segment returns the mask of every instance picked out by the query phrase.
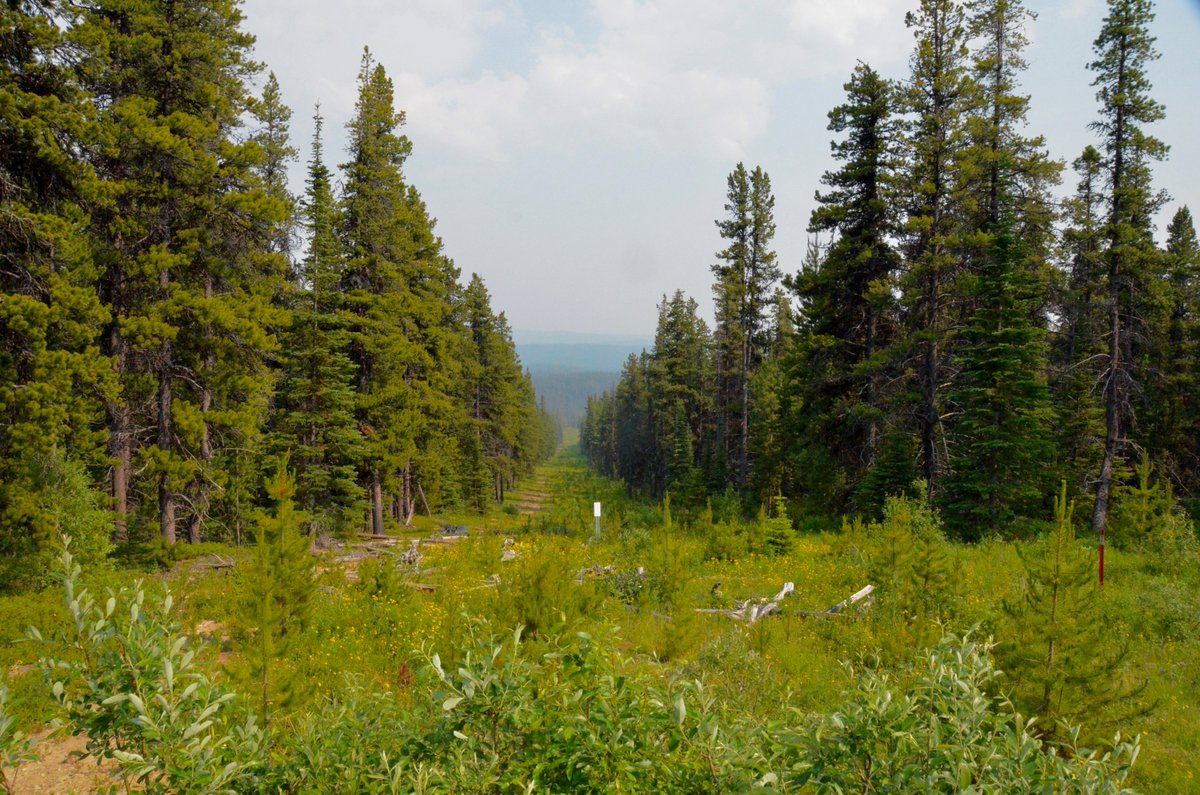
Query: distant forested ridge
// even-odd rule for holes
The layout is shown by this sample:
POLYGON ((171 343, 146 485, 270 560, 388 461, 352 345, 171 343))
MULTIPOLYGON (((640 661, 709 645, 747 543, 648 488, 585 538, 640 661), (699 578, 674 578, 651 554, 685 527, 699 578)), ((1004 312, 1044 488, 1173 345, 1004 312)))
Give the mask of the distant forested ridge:
POLYGON ((532 385, 517 359, 507 322, 477 275, 466 281, 445 254, 430 210, 403 171, 411 150, 387 73, 365 52, 347 150, 333 167, 321 146, 321 116, 308 152, 305 195, 290 195, 285 172, 298 157, 278 83, 256 60, 235 0, 187 2, 17 0, 0 9, 0 580, 12 585, 64 530, 110 540, 240 539, 263 500, 263 478, 285 460, 295 474, 296 500, 315 532, 374 529, 448 506, 484 506, 556 446, 554 424, 537 406, 532 385), (58 505, 71 500, 76 509, 64 527, 58 505))
POLYGON ((565 426, 578 426, 585 413, 589 396, 612 390, 618 380, 624 363, 630 353, 651 347, 652 339, 647 337, 579 333, 527 332, 516 330, 514 336, 518 354, 532 377, 537 393, 547 412, 559 418, 565 426))
POLYGON ((612 389, 620 378, 620 371, 602 372, 588 372, 541 370, 531 367, 530 373, 535 389, 545 411, 560 420, 564 426, 578 427, 586 413, 589 397, 612 389))
POLYGON ((1045 140, 1027 125, 1028 96, 1020 86, 1033 13, 1018 0, 919 0, 903 20, 915 38, 907 75, 890 78, 859 62, 845 84, 845 100, 828 113, 835 167, 823 175, 808 226, 812 242, 804 262, 785 270, 773 254, 774 199, 767 173, 738 164, 728 178, 713 271, 714 327, 700 319, 696 302, 679 293, 662 301, 654 347, 628 360, 617 387, 591 399, 581 440, 592 467, 656 496, 669 492, 675 505, 702 505, 709 495, 731 490, 752 510, 781 494, 801 513, 878 515, 887 495, 927 490, 954 535, 965 540, 1012 532, 1050 517, 1052 496, 1061 480, 1086 507, 1098 533, 1152 490, 1195 503, 1200 494, 1200 248, 1189 208, 1175 207, 1163 242, 1155 241, 1154 219, 1170 199, 1152 186, 1153 166, 1169 153, 1150 128, 1164 114, 1146 74, 1156 53, 1150 0, 1111 0, 1089 66, 1096 97, 1095 140, 1068 166, 1049 157, 1045 140))

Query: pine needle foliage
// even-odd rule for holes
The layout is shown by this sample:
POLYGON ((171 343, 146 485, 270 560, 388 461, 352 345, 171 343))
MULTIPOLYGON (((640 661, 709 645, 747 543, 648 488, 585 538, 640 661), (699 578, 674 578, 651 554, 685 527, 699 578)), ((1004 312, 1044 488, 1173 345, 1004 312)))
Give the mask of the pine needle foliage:
POLYGON ((294 508, 295 484, 284 459, 275 476, 266 485, 269 494, 276 504, 274 510, 259 517, 255 546, 240 589, 240 620, 246 634, 243 653, 259 695, 264 726, 268 724, 271 711, 289 706, 296 697, 296 681, 287 665, 297 637, 305 628, 311 618, 313 596, 315 592, 314 561, 310 551, 310 539, 300 533, 307 519, 294 508))
POLYGON ((1074 502, 1068 502, 1065 482, 1055 500, 1055 529, 1043 539, 1018 550, 1026 582, 1019 597, 1005 601, 1003 608, 1007 618, 1006 639, 996 650, 1007 679, 1005 687, 1019 710, 1038 717, 1037 734, 1048 742, 1063 742, 1065 724, 1086 723, 1089 730, 1097 730, 1112 720, 1114 710, 1126 704, 1141 690, 1125 685, 1120 672, 1127 648, 1119 643, 1116 631, 1107 624, 1094 553, 1077 543, 1073 523, 1074 502))

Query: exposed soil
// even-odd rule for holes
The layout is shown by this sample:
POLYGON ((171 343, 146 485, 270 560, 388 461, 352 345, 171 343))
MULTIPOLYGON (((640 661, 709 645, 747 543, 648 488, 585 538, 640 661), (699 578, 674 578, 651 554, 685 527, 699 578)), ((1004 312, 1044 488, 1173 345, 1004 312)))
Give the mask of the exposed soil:
MULTIPOLYGON (((70 793, 90 793, 102 788, 108 780, 107 772, 111 767, 111 762, 97 766, 95 759, 81 757, 86 751, 86 739, 82 736, 67 736, 41 744, 35 750, 39 757, 36 761, 24 763, 15 773, 15 795, 66 795, 70 793)), ((5 770, 11 780, 14 774, 5 770)))
POLYGON ((516 506, 520 515, 527 516, 534 515, 542 512, 551 498, 550 491, 551 485, 544 471, 538 471, 534 479, 527 488, 510 491, 506 498, 506 502, 516 506))

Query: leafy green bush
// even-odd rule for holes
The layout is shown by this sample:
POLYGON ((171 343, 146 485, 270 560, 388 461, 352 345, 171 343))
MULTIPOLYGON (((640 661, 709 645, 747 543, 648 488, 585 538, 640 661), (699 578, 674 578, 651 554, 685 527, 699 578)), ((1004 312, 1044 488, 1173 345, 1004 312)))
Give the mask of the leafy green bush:
POLYGON ((8 711, 9 695, 8 687, 0 683, 0 788, 6 793, 15 792, 16 769, 22 764, 37 758, 34 752, 37 741, 16 729, 15 719, 8 711))
POLYGON ((102 564, 112 548, 110 538, 112 519, 104 495, 94 488, 83 464, 56 452, 25 461, 26 489, 20 493, 26 503, 6 506, 4 520, 9 525, 0 536, 0 591, 15 591, 46 586, 52 582, 51 572, 59 551, 59 539, 65 534, 74 538, 74 556, 90 569, 102 564))
POLYGON ((722 522, 711 526, 705 536, 706 545, 704 554, 705 560, 728 561, 735 561, 743 557, 747 552, 747 545, 745 537, 738 533, 737 529, 732 523, 722 522))
POLYGON ((110 591, 103 605, 80 582, 80 569, 73 556, 65 541, 56 574, 63 586, 71 624, 62 637, 51 642, 31 627, 31 637, 57 649, 60 655, 42 658, 54 697, 64 710, 71 730, 87 736, 88 755, 116 760, 121 779, 143 792, 198 793, 226 792, 251 778, 263 762, 263 736, 252 715, 245 715, 231 703, 236 696, 215 684, 195 666, 195 657, 172 614, 173 598, 166 588, 160 598, 148 598, 140 583, 133 588, 110 591))
POLYGON ((870 671, 863 675, 837 712, 802 724, 804 730, 774 735, 770 753, 780 772, 776 781, 786 789, 803 786, 831 792, 1121 793, 1139 751, 1138 738, 1126 743, 1116 736, 1110 751, 1093 751, 1077 747, 1075 730, 1068 731, 1068 742, 1051 753, 1030 731, 1031 725, 1006 701, 989 695, 999 675, 989 656, 990 647, 967 636, 947 635, 902 679, 886 672, 870 671))
POLYGON ((499 624, 520 627, 533 636, 559 632, 575 626, 583 619, 593 614, 601 598, 592 580, 585 578, 582 583, 576 581, 578 569, 571 545, 563 539, 549 540, 534 552, 519 557, 507 564, 501 575, 498 600, 494 615, 499 624))
MULTIPOLYGON (((140 586, 113 592, 102 606, 79 583, 79 570, 67 547, 59 564, 72 626, 63 639, 64 655, 45 661, 54 695, 65 710, 71 730, 87 734, 89 754, 115 759, 124 786, 146 792, 613 792, 883 791, 1121 793, 1139 746, 1116 739, 1108 754, 1078 749, 1074 733, 1051 754, 1007 701, 992 696, 998 674, 988 656, 989 646, 949 634, 910 671, 866 671, 834 715, 795 715, 791 721, 762 724, 747 719, 737 704, 723 709, 703 685, 621 654, 615 638, 595 638, 583 633, 543 633, 536 643, 524 642, 522 627, 498 641, 485 621, 470 621, 452 667, 430 652, 425 667, 389 688, 345 686, 314 712, 297 716, 290 731, 277 733, 272 744, 230 694, 199 672, 173 619, 170 593, 151 599, 140 586)), ((766 658, 739 644, 707 647, 700 658, 720 665, 731 655, 760 672, 766 658)), ((11 756, 24 752, 0 719, 0 747, 11 756)), ((546 548, 544 558, 564 558, 546 548)))

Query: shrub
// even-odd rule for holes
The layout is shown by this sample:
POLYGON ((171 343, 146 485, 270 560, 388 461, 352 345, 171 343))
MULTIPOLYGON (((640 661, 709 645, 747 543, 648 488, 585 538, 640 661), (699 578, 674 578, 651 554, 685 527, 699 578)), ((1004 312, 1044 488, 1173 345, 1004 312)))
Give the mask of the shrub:
POLYGON ((705 560, 735 561, 745 556, 747 552, 747 546, 745 537, 739 534, 736 527, 732 524, 727 522, 722 522, 712 526, 705 537, 706 546, 704 554, 705 560))
POLYGON ((0 684, 0 788, 6 793, 15 792, 16 770, 22 763, 37 759, 34 751, 38 741, 15 729, 15 719, 8 711, 9 690, 5 685, 0 684))
POLYGON ((28 504, 10 505, 5 509, 9 516, 2 517, 9 526, 0 536, 0 590, 17 590, 44 587, 52 582, 53 564, 59 554, 58 543, 63 534, 73 537, 75 559, 92 569, 103 562, 112 548, 110 538, 112 519, 104 495, 94 489, 82 463, 65 457, 56 451, 46 455, 33 458, 25 462, 28 504))
MULTIPOLYGON (((65 540, 56 575, 62 584, 70 618, 69 627, 56 644, 66 653, 42 660, 54 697, 64 709, 72 731, 86 735, 88 755, 116 760, 121 779, 144 793, 222 793, 253 777, 262 763, 263 736, 252 715, 245 715, 232 704, 234 697, 195 668, 194 654, 172 616, 173 598, 165 587, 161 597, 148 598, 141 584, 111 592, 103 605, 80 582, 80 570, 65 540)), ((34 627, 30 629, 32 639, 50 644, 34 627)))
POLYGON ((1138 739, 1125 743, 1117 735, 1110 751, 1102 752, 1078 748, 1074 729, 1067 732, 1068 742, 1053 753, 1030 732, 1030 723, 1006 701, 989 695, 999 674, 990 660, 990 645, 950 633, 917 662, 916 668, 903 677, 875 670, 862 676, 837 713, 814 719, 800 731, 774 737, 780 784, 837 792, 988 792, 1121 793, 1139 751, 1138 739))
POLYGON ((1129 701, 1140 689, 1126 687, 1120 674, 1129 647, 1121 645, 1102 613, 1105 593, 1098 586, 1093 553, 1076 542, 1072 520, 1074 504, 1067 501, 1065 482, 1055 502, 1056 532, 1040 542, 1018 549, 1025 576, 1024 588, 1018 598, 1006 600, 1003 605, 1008 620, 1003 644, 998 649, 1008 677, 1005 684, 1016 704, 1043 719, 1037 730, 1046 739, 1058 738, 1063 720, 1073 722, 1086 718, 1096 724, 1113 717, 1101 711, 1129 701))

